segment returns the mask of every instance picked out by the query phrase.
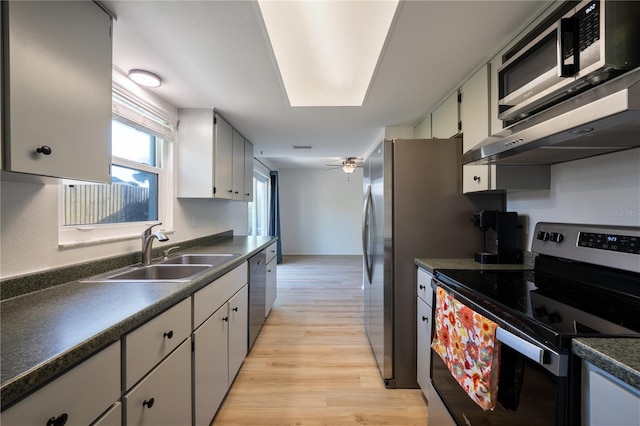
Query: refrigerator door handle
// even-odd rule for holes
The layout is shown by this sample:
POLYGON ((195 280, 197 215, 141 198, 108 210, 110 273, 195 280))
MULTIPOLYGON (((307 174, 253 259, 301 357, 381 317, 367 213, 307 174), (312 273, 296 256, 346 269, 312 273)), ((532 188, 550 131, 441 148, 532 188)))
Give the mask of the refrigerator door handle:
POLYGON ((372 266, 369 257, 369 244, 368 231, 369 227, 371 195, 371 186, 369 186, 366 193, 365 198, 363 210, 362 237, 363 256, 368 279, 369 283, 373 282, 372 281, 372 266))

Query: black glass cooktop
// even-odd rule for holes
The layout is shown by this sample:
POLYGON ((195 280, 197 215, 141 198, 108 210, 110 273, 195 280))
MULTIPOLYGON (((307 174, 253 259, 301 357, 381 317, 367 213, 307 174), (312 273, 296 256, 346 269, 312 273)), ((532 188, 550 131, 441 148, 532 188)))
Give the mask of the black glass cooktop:
POLYGON ((457 292, 513 327, 519 329, 540 341, 561 349, 569 349, 571 338, 579 336, 609 335, 614 336, 631 335, 640 336, 640 304, 633 294, 622 291, 613 290, 609 285, 592 286, 587 283, 560 279, 536 271, 474 270, 435 270, 436 277, 455 292, 457 292))

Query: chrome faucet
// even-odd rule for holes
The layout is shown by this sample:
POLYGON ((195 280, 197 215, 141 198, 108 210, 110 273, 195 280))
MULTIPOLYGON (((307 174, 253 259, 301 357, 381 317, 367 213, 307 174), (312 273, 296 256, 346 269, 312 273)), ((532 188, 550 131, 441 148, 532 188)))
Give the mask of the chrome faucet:
POLYGON ((151 233, 153 227, 163 224, 160 222, 150 226, 142 232, 142 265, 150 265, 151 261, 151 256, 152 243, 154 238, 161 242, 169 241, 169 238, 160 232, 151 233))

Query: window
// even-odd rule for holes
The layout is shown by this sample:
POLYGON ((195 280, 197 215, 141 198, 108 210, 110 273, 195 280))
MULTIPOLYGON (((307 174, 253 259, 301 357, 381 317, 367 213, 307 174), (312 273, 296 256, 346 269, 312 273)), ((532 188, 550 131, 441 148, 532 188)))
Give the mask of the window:
POLYGON ((162 221, 165 229, 171 226, 171 215, 169 209, 171 204, 170 163, 171 155, 172 126, 140 107, 114 95, 114 117, 112 121, 112 184, 73 184, 63 185, 61 191, 61 224, 59 234, 59 244, 63 246, 89 242, 136 237, 146 224, 162 221))
POLYGON ((270 191, 270 178, 262 172, 255 170, 253 180, 254 202, 248 203, 249 215, 248 213, 249 221, 248 234, 255 236, 264 236, 269 235, 269 213, 270 191))

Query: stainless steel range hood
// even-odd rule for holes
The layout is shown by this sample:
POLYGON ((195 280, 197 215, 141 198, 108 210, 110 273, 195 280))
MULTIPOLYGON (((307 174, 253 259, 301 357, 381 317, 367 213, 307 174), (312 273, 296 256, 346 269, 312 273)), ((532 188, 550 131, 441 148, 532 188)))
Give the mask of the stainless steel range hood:
POLYGON ((640 67, 606 83, 604 83, 509 127, 482 142, 478 147, 464 154, 462 158, 464 164, 500 164, 507 165, 554 164, 632 148, 640 146, 640 67))

